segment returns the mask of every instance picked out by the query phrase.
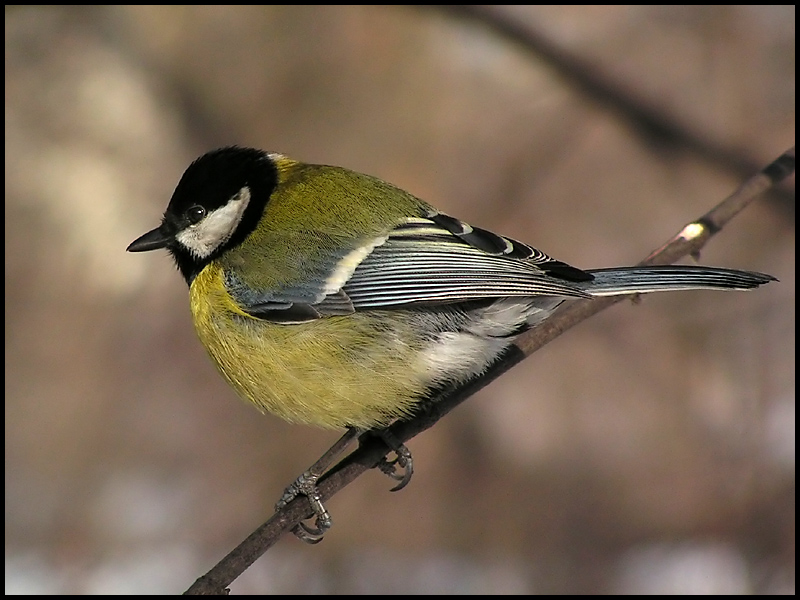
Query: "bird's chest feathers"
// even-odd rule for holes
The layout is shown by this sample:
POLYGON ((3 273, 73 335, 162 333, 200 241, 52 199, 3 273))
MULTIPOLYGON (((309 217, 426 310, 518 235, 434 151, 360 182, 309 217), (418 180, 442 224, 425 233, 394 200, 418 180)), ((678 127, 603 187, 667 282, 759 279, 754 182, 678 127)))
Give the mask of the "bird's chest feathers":
POLYGON ((190 289, 193 319, 200 340, 223 375, 239 394, 262 410, 291 421, 331 427, 358 426, 367 428, 386 423, 409 412, 418 396, 424 392, 427 375, 413 367, 417 350, 397 333, 376 330, 376 323, 367 316, 330 317, 299 324, 280 324, 257 319, 242 311, 225 289, 219 265, 211 264, 196 277, 190 289), (375 335, 381 336, 380 343, 375 343, 375 335))

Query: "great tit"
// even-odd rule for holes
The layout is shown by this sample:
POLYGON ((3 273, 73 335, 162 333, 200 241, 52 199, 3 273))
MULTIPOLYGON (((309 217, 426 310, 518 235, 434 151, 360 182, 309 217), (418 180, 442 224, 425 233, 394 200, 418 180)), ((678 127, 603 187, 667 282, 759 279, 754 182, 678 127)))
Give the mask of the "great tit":
MULTIPOLYGON (((407 418, 445 387, 462 384, 484 372, 513 343, 516 336, 547 318, 564 300, 702 288, 746 290, 775 279, 762 273, 698 266, 656 266, 582 270, 552 258, 533 247, 449 217, 413 195, 375 177, 332 166, 306 164, 277 153, 242 147, 225 147, 203 155, 188 167, 175 189, 160 226, 133 241, 126 250, 136 252, 167 248, 189 287, 190 305, 197 334, 222 375, 240 395, 260 409, 293 422, 354 431, 377 430, 397 419, 407 418)), ((329 526, 329 515, 313 501, 317 472, 286 491, 290 497, 298 492, 308 494, 322 528, 329 526)))

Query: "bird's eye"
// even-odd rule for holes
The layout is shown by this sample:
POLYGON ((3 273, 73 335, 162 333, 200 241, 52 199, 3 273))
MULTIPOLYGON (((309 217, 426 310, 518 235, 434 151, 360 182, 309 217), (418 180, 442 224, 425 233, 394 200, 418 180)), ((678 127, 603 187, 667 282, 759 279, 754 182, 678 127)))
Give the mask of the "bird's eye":
POLYGON ((196 224, 204 218, 206 214, 206 210, 203 206, 196 205, 189 208, 186 213, 187 218, 191 224, 196 224))

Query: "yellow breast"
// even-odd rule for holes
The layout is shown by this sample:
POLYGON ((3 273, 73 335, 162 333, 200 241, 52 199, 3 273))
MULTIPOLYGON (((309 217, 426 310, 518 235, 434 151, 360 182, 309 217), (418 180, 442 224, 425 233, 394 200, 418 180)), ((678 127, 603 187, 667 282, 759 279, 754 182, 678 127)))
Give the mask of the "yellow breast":
POLYGON ((221 268, 212 262, 195 278, 190 288, 190 303, 198 336, 222 374, 241 396, 255 404, 260 410, 272 413, 289 421, 334 428, 352 426, 368 429, 384 425, 399 417, 409 415, 426 389, 426 367, 414 361, 425 341, 417 338, 414 332, 386 331, 374 313, 356 313, 348 316, 323 318, 300 324, 279 324, 254 318, 239 307, 224 287, 221 268))

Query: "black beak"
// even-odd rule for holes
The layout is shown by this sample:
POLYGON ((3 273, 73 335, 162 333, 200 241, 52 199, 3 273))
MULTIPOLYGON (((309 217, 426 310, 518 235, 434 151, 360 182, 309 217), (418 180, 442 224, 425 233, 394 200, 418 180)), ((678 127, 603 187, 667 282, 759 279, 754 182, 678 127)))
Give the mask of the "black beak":
POLYGON ((163 223, 160 227, 146 233, 135 240, 127 247, 127 251, 132 252, 142 252, 155 250, 165 248, 175 237, 169 232, 163 223))

